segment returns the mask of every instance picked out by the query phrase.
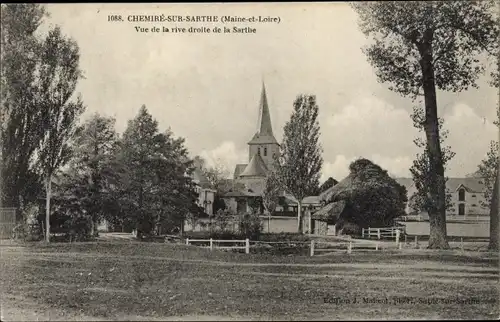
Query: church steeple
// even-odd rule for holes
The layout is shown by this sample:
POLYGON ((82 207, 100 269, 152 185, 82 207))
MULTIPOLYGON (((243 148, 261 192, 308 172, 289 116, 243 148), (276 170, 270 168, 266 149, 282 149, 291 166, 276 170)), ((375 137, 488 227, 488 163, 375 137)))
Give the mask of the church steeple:
POLYGON ((262 82, 262 88, 259 106, 259 111, 257 127, 257 131, 252 139, 248 144, 256 144, 277 143, 277 142, 273 134, 269 108, 268 104, 266 91, 264 82, 262 82))
POLYGON ((262 136, 267 135, 273 136, 272 128, 269 109, 267 99, 266 91, 264 82, 262 82, 262 88, 260 101, 259 108, 259 113, 258 126, 257 133, 262 136))

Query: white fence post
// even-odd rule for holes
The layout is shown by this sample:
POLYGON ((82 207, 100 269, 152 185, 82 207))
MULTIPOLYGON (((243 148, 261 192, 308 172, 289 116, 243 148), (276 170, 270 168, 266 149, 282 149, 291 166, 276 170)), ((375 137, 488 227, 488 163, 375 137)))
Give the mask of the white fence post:
POLYGON ((377 232, 378 239, 381 239, 380 227, 379 229, 378 227, 377 232))
POLYGON ((186 245, 189 245, 189 238, 186 238, 186 245))
POLYGON ((352 242, 349 242, 347 252, 349 255, 352 251, 352 242))
POLYGON ((362 238, 364 238, 364 233, 365 229, 363 227, 362 229, 362 238))
POLYGON ((379 244, 377 241, 375 249, 376 250, 378 251, 379 249, 379 244))
POLYGON ((213 250, 213 240, 214 239, 210 238, 210 250, 213 250))
POLYGON ((399 243, 400 235, 400 230, 398 229, 396 229, 396 243, 398 244, 399 243))
POLYGON ((398 244, 398 249, 401 250, 402 248, 402 244, 400 241, 398 244))
POLYGON ((315 241, 313 240, 311 240, 310 247, 310 256, 314 256, 314 245, 315 241))
POLYGON ((463 237, 461 237, 460 246, 462 253, 464 250, 464 248, 463 237))
POLYGON ((415 239, 415 248, 417 248, 418 244, 418 237, 416 234, 415 239))
POLYGON ((248 237, 245 241, 245 253, 248 254, 250 253, 250 247, 249 240, 248 237))

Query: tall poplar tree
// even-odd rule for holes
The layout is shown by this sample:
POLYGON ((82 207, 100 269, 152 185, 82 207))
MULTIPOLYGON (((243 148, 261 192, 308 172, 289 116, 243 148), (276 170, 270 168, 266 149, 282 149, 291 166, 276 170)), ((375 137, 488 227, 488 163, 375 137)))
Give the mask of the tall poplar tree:
POLYGON ((283 141, 280 147, 280 155, 278 156, 277 171, 278 179, 282 187, 296 199, 298 204, 298 211, 297 215, 298 225, 298 232, 302 233, 302 201, 306 196, 315 194, 318 188, 319 184, 320 173, 323 161, 322 156, 322 149, 318 141, 320 133, 318 118, 319 109, 314 95, 299 95, 294 102, 294 108, 290 120, 285 124, 283 141))
POLYGON ((69 161, 71 155, 70 142, 75 132, 78 120, 85 108, 79 96, 73 100, 73 96, 78 82, 82 75, 79 65, 79 48, 75 41, 62 35, 60 28, 57 27, 50 31, 44 43, 41 52, 41 62, 39 70, 38 97, 38 103, 43 111, 43 116, 39 126, 45 129, 44 137, 40 144, 39 163, 45 180, 46 194, 46 241, 49 242, 50 230, 50 211, 51 185, 54 173, 62 166, 69 161))

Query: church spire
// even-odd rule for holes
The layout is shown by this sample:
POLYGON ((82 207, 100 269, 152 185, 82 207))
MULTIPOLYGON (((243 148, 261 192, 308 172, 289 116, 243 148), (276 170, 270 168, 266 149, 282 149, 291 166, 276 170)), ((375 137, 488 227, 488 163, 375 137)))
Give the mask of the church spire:
POLYGON ((262 89, 259 107, 259 113, 257 133, 260 136, 273 136, 273 134, 271 122, 269 109, 267 99, 266 91, 264 81, 262 81, 262 89))

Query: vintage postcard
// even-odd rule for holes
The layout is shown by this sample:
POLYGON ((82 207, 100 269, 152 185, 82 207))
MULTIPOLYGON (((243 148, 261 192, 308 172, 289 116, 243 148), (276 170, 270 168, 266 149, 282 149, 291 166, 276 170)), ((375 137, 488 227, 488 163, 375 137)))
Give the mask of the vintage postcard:
POLYGON ((1 193, 0 216, 1 321, 334 320, 499 319, 499 237, 499 5, 492 1, 374 2, 270 3, 123 3, 35 4, 9 3, 1 5, 1 193))

